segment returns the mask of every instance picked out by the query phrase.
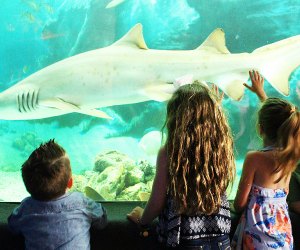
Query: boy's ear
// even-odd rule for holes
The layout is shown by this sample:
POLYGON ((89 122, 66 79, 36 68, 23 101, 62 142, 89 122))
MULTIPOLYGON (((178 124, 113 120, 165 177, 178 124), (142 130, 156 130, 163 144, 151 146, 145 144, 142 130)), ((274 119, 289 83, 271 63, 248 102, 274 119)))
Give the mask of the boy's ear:
POLYGON ((73 178, 71 177, 68 182, 67 187, 70 189, 73 185, 73 178))

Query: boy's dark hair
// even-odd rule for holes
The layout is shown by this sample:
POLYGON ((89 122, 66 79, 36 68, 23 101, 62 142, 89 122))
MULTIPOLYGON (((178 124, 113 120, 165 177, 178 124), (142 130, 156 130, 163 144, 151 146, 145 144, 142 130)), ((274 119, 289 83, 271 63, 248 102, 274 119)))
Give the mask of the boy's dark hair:
POLYGON ((31 153, 29 157, 22 166, 22 177, 27 190, 31 195, 35 199, 44 201, 51 200, 60 196, 64 194, 66 190, 69 181, 71 177, 71 172, 70 161, 64 149, 53 140, 55 139, 52 139, 47 142, 41 145, 31 153))

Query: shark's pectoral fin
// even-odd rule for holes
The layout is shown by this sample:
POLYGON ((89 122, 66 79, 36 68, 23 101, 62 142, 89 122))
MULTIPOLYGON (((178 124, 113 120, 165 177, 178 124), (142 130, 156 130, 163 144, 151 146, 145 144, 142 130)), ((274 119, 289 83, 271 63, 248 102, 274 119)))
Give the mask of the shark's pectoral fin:
POLYGON ((230 54, 230 52, 226 46, 225 35, 225 34, 223 30, 224 29, 218 28, 214 30, 207 38, 197 49, 198 50, 208 50, 224 54, 230 54))
POLYGON ((80 107, 76 105, 66 101, 60 98, 51 98, 53 99, 49 99, 41 100, 38 105, 50 108, 54 108, 56 109, 63 110, 71 112, 78 112, 80 109, 80 107))
POLYGON ((97 117, 99 118, 112 119, 112 117, 111 117, 104 112, 96 109, 83 109, 79 106, 77 105, 66 101, 61 98, 52 98, 54 99, 49 99, 41 101, 39 103, 40 106, 44 106, 49 108, 53 108, 65 111, 70 113, 73 112, 84 114, 97 117))
POLYGON ((149 84, 149 87, 143 89, 143 93, 142 94, 148 97, 149 97, 150 100, 152 100, 160 102, 166 101, 170 99, 175 89, 172 83, 165 83, 164 81, 164 83, 153 85, 149 84))
POLYGON ((224 85, 222 88, 223 92, 230 97, 235 100, 238 101, 243 97, 244 93, 244 89, 245 87, 243 85, 244 81, 237 79, 238 80, 233 80, 224 84, 224 85))

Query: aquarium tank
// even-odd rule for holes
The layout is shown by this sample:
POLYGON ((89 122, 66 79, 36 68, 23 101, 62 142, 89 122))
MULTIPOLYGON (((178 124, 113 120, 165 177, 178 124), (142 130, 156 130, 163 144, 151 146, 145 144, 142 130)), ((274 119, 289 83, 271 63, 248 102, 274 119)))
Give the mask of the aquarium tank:
POLYGON ((96 200, 118 201, 131 200, 147 200, 151 191, 158 149, 163 144, 161 130, 165 120, 166 106, 170 88, 175 88, 173 81, 186 74, 190 75, 196 80, 213 82, 226 93, 221 103, 228 117, 235 143, 235 156, 237 168, 235 181, 228 191, 230 199, 234 198, 241 173, 243 161, 247 151, 261 148, 261 140, 256 133, 256 112, 260 102, 255 95, 242 87, 244 82, 249 83, 248 70, 258 69, 265 78, 265 88, 268 95, 281 97, 299 105, 300 93, 300 37, 294 37, 300 34, 300 2, 295 0, 113 0, 5 0, 1 2, 0 19, 0 139, 0 202, 17 202, 28 196, 21 177, 21 167, 32 151, 42 143, 54 138, 67 152, 70 158, 74 180, 73 190, 82 192, 96 200))

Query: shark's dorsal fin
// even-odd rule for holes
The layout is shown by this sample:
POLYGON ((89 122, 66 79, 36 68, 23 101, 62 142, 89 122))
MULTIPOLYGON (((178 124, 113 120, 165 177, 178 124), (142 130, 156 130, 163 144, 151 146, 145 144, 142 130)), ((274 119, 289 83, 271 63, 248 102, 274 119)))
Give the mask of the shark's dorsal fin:
POLYGON ((214 30, 207 38, 197 49, 198 50, 203 50, 201 49, 208 50, 213 50, 213 51, 225 54, 230 54, 230 51, 226 48, 225 34, 223 30, 224 29, 218 28, 214 30))
POLYGON ((112 46, 130 46, 137 47, 141 49, 148 49, 143 36, 142 28, 142 24, 140 23, 138 23, 127 32, 124 36, 114 43, 113 42, 112 46))

